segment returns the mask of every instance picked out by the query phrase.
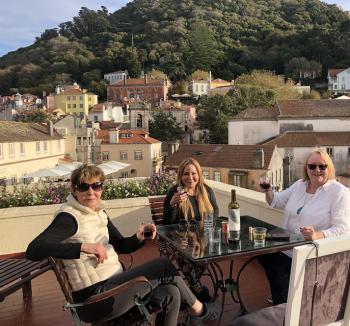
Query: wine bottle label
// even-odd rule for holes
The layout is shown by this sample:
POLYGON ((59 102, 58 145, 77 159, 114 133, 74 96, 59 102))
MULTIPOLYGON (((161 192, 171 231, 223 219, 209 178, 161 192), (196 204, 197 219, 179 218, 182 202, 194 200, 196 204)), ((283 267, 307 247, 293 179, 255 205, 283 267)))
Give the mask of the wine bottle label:
POLYGON ((232 231, 240 231, 240 209, 229 209, 229 230, 232 231))

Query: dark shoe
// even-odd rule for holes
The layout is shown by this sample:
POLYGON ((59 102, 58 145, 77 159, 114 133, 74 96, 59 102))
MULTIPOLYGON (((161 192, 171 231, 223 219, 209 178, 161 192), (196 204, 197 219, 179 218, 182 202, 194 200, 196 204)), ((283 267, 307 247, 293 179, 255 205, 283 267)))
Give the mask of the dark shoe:
POLYGON ((210 303, 204 303, 205 309, 206 307, 206 312, 201 316, 196 316, 190 315, 187 322, 189 326, 198 326, 202 325, 204 321, 208 321, 217 320, 222 310, 222 307, 221 302, 217 301, 210 303))
POLYGON ((197 299, 203 303, 209 303, 211 300, 212 299, 209 293, 209 291, 207 287, 205 286, 203 286, 199 289, 197 289, 191 288, 192 292, 193 292, 197 299))

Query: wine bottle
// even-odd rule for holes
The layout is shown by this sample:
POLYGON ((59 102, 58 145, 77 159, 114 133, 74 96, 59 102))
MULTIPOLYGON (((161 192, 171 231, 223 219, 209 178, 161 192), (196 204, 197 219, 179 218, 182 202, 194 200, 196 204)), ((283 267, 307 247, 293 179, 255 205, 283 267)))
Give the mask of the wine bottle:
POLYGON ((231 191, 231 201, 228 206, 229 224, 229 231, 240 231, 240 208, 239 204, 236 199, 236 192, 233 188, 231 191))

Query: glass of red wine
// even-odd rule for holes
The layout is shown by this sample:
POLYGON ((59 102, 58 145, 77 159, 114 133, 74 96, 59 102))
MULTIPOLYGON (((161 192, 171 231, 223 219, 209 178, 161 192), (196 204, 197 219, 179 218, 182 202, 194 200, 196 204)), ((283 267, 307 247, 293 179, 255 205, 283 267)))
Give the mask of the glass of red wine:
POLYGON ((142 223, 143 229, 143 234, 145 239, 151 239, 152 237, 153 232, 154 228, 154 223, 152 222, 144 222, 142 223))
POLYGON ((259 184, 262 190, 265 191, 266 191, 271 188, 271 179, 268 177, 261 177, 259 181, 259 184))

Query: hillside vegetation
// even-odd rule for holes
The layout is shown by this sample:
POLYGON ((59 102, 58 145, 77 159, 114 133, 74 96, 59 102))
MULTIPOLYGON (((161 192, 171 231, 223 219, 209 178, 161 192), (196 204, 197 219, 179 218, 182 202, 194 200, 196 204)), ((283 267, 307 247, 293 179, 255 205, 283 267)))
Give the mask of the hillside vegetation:
POLYGON ((154 69, 162 70, 174 82, 183 80, 196 70, 212 70, 214 75, 229 80, 254 69, 263 69, 293 77, 297 76, 293 70, 294 62, 310 62, 324 79, 328 68, 350 66, 350 18, 334 5, 327 5, 317 0, 135 0, 112 14, 104 7, 96 11, 83 7, 72 21, 61 23, 58 28, 44 31, 31 46, 14 51, 0 58, 0 94, 5 95, 17 90, 39 94, 44 90, 52 91, 55 85, 75 81, 103 97, 106 84, 102 79, 104 73, 119 70, 128 70, 130 76, 138 76, 142 70, 147 71, 154 69))

